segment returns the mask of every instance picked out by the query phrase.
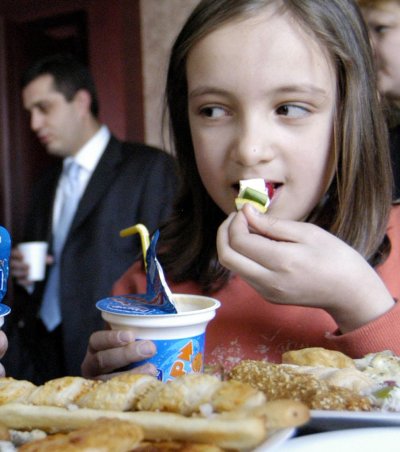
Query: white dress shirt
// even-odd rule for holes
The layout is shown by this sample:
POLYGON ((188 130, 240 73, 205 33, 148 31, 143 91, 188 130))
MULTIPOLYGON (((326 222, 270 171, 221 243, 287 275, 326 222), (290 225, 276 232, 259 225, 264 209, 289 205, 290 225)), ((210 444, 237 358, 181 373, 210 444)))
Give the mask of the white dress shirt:
MULTIPOLYGON (((107 126, 103 125, 95 135, 73 156, 65 158, 63 163, 64 167, 69 161, 74 160, 78 163, 81 168, 79 175, 79 198, 81 198, 92 175, 99 161, 103 154, 111 136, 110 132, 107 126)), ((52 224, 53 232, 58 222, 62 201, 62 193, 61 186, 62 176, 60 178, 57 189, 54 203, 52 224)))

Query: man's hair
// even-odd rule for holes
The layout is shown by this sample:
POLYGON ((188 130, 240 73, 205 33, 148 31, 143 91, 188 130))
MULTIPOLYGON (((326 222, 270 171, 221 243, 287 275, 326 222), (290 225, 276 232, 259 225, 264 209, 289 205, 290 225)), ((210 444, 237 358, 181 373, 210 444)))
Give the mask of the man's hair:
POLYGON ((70 54, 56 54, 55 55, 47 56, 33 63, 22 76, 21 83, 22 90, 30 83, 39 77, 45 75, 51 75, 54 80, 54 86, 57 91, 63 94, 67 101, 71 101, 79 90, 85 90, 91 95, 91 112, 97 119, 99 112, 99 107, 96 89, 93 79, 87 67, 70 54))

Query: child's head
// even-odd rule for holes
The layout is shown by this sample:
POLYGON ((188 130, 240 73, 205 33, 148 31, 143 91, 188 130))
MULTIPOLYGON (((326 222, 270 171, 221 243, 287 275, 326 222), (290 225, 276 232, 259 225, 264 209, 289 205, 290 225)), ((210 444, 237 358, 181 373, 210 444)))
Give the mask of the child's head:
POLYGON ((370 33, 371 39, 375 52, 378 74, 378 85, 380 90, 389 100, 393 101, 398 105, 400 101, 400 55, 399 51, 400 41, 400 0, 359 0, 358 2, 361 8, 370 33))
MULTIPOLYGON (((239 179, 259 177, 275 183, 276 193, 270 208, 271 214, 288 219, 313 221, 344 239, 369 258, 382 240, 390 199, 390 173, 383 122, 376 93, 373 68, 367 34, 356 5, 351 0, 332 0, 326 3, 315 0, 202 0, 189 18, 178 37, 171 54, 167 85, 167 98, 175 147, 184 182, 179 208, 197 220, 201 233, 192 228, 191 254, 195 255, 192 242, 206 246, 204 231, 208 231, 208 240, 213 240, 223 214, 233 210, 239 179)), ((214 250, 215 244, 207 244, 208 249, 214 250)))

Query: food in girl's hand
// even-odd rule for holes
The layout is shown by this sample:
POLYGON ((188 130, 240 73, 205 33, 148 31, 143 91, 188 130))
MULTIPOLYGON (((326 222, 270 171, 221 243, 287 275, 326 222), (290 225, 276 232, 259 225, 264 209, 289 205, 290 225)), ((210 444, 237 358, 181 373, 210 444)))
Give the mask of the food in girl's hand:
POLYGON ((235 200, 237 210, 241 209, 245 203, 250 203, 261 212, 264 213, 266 212, 274 193, 274 188, 272 183, 266 182, 262 178, 253 179, 241 180, 239 186, 239 192, 238 196, 235 200))

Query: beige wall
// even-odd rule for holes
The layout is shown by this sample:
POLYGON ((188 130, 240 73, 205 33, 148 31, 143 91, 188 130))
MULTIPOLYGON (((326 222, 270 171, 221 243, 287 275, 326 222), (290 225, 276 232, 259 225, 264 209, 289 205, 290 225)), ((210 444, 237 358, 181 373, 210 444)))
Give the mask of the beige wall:
POLYGON ((143 60, 145 127, 145 142, 163 148, 162 135, 162 109, 166 70, 170 48, 182 24, 199 0, 141 0, 140 4, 141 10, 142 32, 143 60))

